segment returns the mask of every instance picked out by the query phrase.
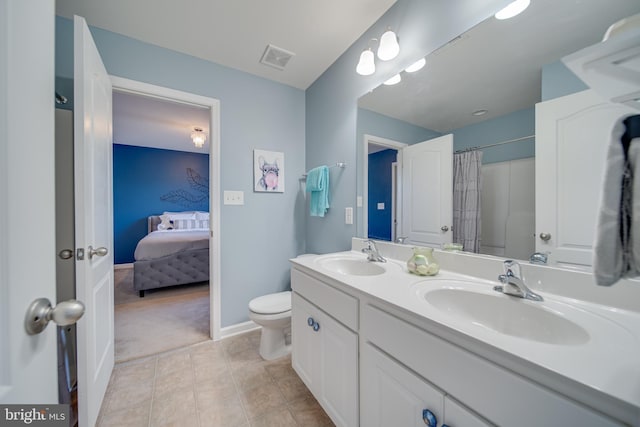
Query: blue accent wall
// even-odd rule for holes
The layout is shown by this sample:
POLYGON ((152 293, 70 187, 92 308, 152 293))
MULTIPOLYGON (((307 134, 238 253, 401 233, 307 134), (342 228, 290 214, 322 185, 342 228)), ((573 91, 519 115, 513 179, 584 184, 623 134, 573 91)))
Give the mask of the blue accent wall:
POLYGON ((369 184, 368 189, 368 238, 390 241, 392 237, 391 223, 392 215, 392 163, 397 160, 397 150, 389 149, 373 153, 368 155, 368 180, 369 184), (384 203, 384 210, 377 209, 377 203, 384 203))
POLYGON ((113 149, 113 192, 114 214, 114 260, 116 264, 133 262, 135 249, 138 241, 147 234, 147 216, 156 215, 166 211, 209 210, 209 195, 196 190, 190 185, 187 169, 191 169, 204 179, 208 180, 209 172, 209 155, 196 153, 114 144, 113 149), (175 191, 183 191, 194 197, 193 202, 177 197, 173 197, 175 191))
MULTIPOLYGON (((220 190, 239 190, 244 192, 244 206, 223 205, 220 199, 221 291, 221 328, 248 320, 248 302, 254 297, 288 289, 290 285, 290 259, 305 251, 305 219, 308 213, 299 179, 305 170, 305 91, 181 53, 149 44, 95 27, 89 27, 108 73, 112 75, 217 99, 220 103, 220 190), (253 193, 253 149, 284 152, 286 168, 284 193, 253 193)), ((56 78, 73 78, 73 22, 65 18, 56 17, 56 78)))

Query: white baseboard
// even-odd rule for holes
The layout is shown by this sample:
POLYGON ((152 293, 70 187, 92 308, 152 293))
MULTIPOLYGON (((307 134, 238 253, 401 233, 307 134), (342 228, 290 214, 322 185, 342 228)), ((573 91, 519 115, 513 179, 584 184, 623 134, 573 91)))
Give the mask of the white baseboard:
POLYGON ((129 269, 133 268, 133 263, 124 263, 120 264, 114 264, 114 269, 116 270, 125 269, 129 269))
POLYGON ((250 320, 249 321, 221 328, 220 331, 220 338, 222 339, 237 335, 254 330, 261 328, 254 322, 250 320))

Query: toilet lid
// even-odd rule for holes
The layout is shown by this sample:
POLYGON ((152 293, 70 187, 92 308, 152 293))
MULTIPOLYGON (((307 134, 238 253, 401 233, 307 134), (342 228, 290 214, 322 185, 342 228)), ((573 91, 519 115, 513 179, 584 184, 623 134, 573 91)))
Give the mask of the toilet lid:
POLYGON ((276 314, 292 310, 291 309, 291 292, 289 291, 288 291, 266 295, 252 299, 249 303, 249 308, 252 312, 260 314, 276 314))

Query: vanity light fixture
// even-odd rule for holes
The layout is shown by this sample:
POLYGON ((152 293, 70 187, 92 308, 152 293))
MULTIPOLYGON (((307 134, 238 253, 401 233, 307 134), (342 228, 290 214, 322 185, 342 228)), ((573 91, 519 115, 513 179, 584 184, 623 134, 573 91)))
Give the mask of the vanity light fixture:
POLYGON ((475 116, 480 116, 484 115, 489 111, 485 109, 480 109, 472 112, 472 115, 475 116))
POLYGON ((399 74, 397 74, 395 75, 384 82, 383 83, 383 84, 388 86, 397 84, 398 83, 401 81, 401 75, 399 74))
POLYGON ((370 47, 361 53, 359 62, 358 62, 356 70, 357 73, 365 76, 373 74, 375 70, 374 54, 370 47))
POLYGON ((396 34, 388 27, 387 30, 381 37, 377 53, 378 59, 385 61, 390 60, 396 57, 399 53, 400 49, 396 34))
POLYGON ((412 73, 417 71, 421 69, 425 66, 426 62, 426 58, 421 58, 421 59, 417 61, 405 69, 406 72, 412 73))
POLYGON ((508 5, 504 8, 499 11, 494 15, 496 19, 503 20, 508 19, 514 17, 524 11, 530 4, 530 0, 515 0, 508 5))
POLYGON ((194 127, 193 131, 191 134, 191 138, 194 144, 197 148, 202 148, 206 139, 206 135, 203 130, 203 129, 198 127, 194 127))
MULTIPOLYGON (((395 58, 399 53, 400 49, 396 34, 389 28, 383 34, 380 39, 377 51, 377 55, 380 60, 386 61, 395 58)), ((375 71, 375 67, 374 54, 371 47, 371 42, 378 41, 378 39, 372 38, 369 43, 369 47, 362 52, 360 56, 359 61, 356 68, 356 72, 361 75, 367 76, 373 74, 375 71)))

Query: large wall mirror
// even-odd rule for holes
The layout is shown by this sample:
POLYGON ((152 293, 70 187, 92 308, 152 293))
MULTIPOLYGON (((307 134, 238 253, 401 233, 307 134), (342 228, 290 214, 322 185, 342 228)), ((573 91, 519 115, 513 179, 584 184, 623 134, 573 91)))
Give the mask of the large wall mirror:
MULTIPOLYGON (((479 201, 474 211, 479 215, 480 240, 465 246, 465 250, 526 260, 535 250, 535 104, 587 89, 560 61, 562 57, 600 41, 609 26, 620 19, 640 12, 640 3, 634 0, 534 0, 525 12, 513 19, 501 21, 491 17, 427 56, 425 66, 417 72, 400 71, 401 81, 394 85, 381 85, 358 100, 358 196, 364 200, 358 212, 358 236, 393 241, 407 232, 400 228, 409 210, 416 217, 425 209, 441 209, 440 203, 455 198, 456 194, 438 194, 439 190, 408 188, 399 169, 407 170, 413 159, 406 151, 424 141, 440 142, 450 138, 452 143, 445 141, 436 157, 446 162, 458 162, 456 170, 477 168, 482 185, 479 201)), ((430 158, 419 167, 432 172, 418 175, 418 180, 431 186, 438 180, 450 185, 452 178, 430 158)), ((432 220, 428 225, 444 235, 451 232, 452 224, 432 220)))

